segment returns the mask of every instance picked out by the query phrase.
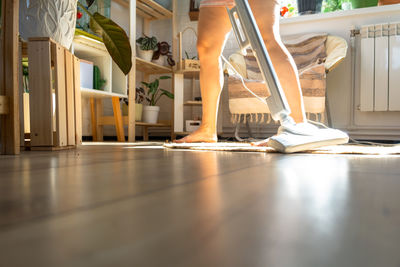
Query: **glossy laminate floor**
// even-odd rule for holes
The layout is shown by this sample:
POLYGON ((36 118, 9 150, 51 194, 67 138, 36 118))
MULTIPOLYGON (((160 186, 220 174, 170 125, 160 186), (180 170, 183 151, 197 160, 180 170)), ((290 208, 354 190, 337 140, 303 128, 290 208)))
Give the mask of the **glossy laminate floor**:
POLYGON ((385 157, 299 154, 289 155, 254 153, 173 151, 156 147, 110 146, 84 146, 77 151, 45 152, 26 152, 17 157, 0 156, 0 266, 58 266, 88 267, 95 266, 191 266, 334 267, 400 267, 400 156, 385 157))

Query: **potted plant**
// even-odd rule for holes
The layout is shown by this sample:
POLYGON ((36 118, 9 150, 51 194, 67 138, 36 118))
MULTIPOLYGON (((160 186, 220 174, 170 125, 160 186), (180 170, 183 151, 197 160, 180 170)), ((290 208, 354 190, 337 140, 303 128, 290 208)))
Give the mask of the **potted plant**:
POLYGON ((378 0, 351 0, 352 7, 353 9, 360 8, 368 7, 377 6, 378 2, 378 0))
POLYGON ((154 81, 150 83, 142 82, 142 83, 147 89, 147 96, 146 98, 149 103, 149 105, 143 107, 143 118, 144 122, 151 123, 157 123, 158 119, 158 116, 160 108, 159 106, 155 106, 160 99, 164 95, 173 100, 174 96, 171 92, 170 92, 164 89, 159 88, 159 80, 169 79, 172 77, 168 76, 162 76, 158 78, 160 79, 155 79, 154 81))
POLYGON ((167 59, 167 63, 171 66, 174 66, 175 64, 174 60, 172 58, 172 54, 170 51, 170 45, 166 42, 161 42, 157 44, 157 49, 154 53, 153 55, 152 62, 153 62, 160 65, 166 65, 166 61, 167 59))
MULTIPOLYGON (((135 95, 136 93, 135 100, 135 121, 142 121, 143 103, 145 99, 145 90, 141 87, 137 87, 136 90, 135 95)), ((129 102, 127 98, 122 98, 121 100, 122 108, 122 112, 124 116, 128 115, 128 108, 129 102)))
POLYGON ((154 37, 149 37, 145 35, 143 36, 145 37, 141 37, 136 40, 137 46, 138 44, 138 56, 144 60, 149 61, 151 61, 153 56, 154 50, 156 50, 157 46, 157 38, 153 36, 154 37))

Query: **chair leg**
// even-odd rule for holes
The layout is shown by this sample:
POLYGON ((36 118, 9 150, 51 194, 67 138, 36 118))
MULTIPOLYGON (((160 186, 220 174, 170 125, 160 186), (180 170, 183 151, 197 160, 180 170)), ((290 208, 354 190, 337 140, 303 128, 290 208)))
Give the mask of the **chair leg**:
POLYGON ((332 127, 332 124, 330 112, 328 98, 326 93, 325 100, 325 106, 327 122, 329 127, 332 127))

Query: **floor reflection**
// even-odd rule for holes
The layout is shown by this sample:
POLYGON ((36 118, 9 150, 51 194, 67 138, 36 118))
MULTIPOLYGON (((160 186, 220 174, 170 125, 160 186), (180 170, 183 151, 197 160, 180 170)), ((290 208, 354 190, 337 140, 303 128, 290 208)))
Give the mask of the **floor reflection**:
POLYGON ((296 213, 302 217, 306 216, 321 233, 329 234, 336 230, 338 222, 342 216, 348 202, 349 190, 349 165, 348 158, 342 157, 335 158, 331 157, 318 156, 302 157, 300 161, 295 155, 288 157, 284 157, 277 161, 276 173, 279 178, 278 182, 279 196, 284 198, 279 198, 282 202, 277 201, 277 205, 282 205, 282 207, 287 204, 286 201, 296 205, 296 213))

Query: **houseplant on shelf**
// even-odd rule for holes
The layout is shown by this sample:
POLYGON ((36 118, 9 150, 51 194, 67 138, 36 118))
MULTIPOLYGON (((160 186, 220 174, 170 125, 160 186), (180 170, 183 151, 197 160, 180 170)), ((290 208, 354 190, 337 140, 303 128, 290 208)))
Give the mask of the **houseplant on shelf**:
POLYGON ((170 46, 167 42, 163 41, 165 42, 159 42, 157 45, 157 49, 154 53, 152 58, 152 62, 157 64, 160 65, 164 66, 168 63, 170 66, 174 66, 175 64, 174 60, 172 58, 172 54, 170 51, 170 46))
POLYGON ((159 88, 159 79, 161 80, 169 79, 172 77, 168 76, 161 76, 157 79, 150 83, 144 82, 141 83, 147 88, 147 96, 146 98, 149 103, 149 105, 143 107, 143 118, 144 122, 149 123, 157 123, 158 119, 158 115, 160 108, 159 106, 156 106, 157 103, 163 95, 164 95, 171 99, 174 99, 174 94, 164 89, 159 88))
MULTIPOLYGON (((142 121, 143 103, 145 99, 145 91, 142 87, 138 87, 136 88, 135 103, 135 121, 142 121)), ((124 116, 128 115, 128 107, 129 103, 127 98, 122 98, 121 100, 122 108, 122 112, 124 116)))
POLYGON ((149 37, 145 35, 144 36, 137 39, 136 42, 138 46, 138 57, 142 59, 147 61, 151 61, 153 57, 154 50, 158 49, 157 48, 157 38, 153 36, 154 37, 149 37))
POLYGON ((352 7, 353 9, 360 8, 368 7, 377 6, 378 2, 378 0, 351 0, 352 7))

